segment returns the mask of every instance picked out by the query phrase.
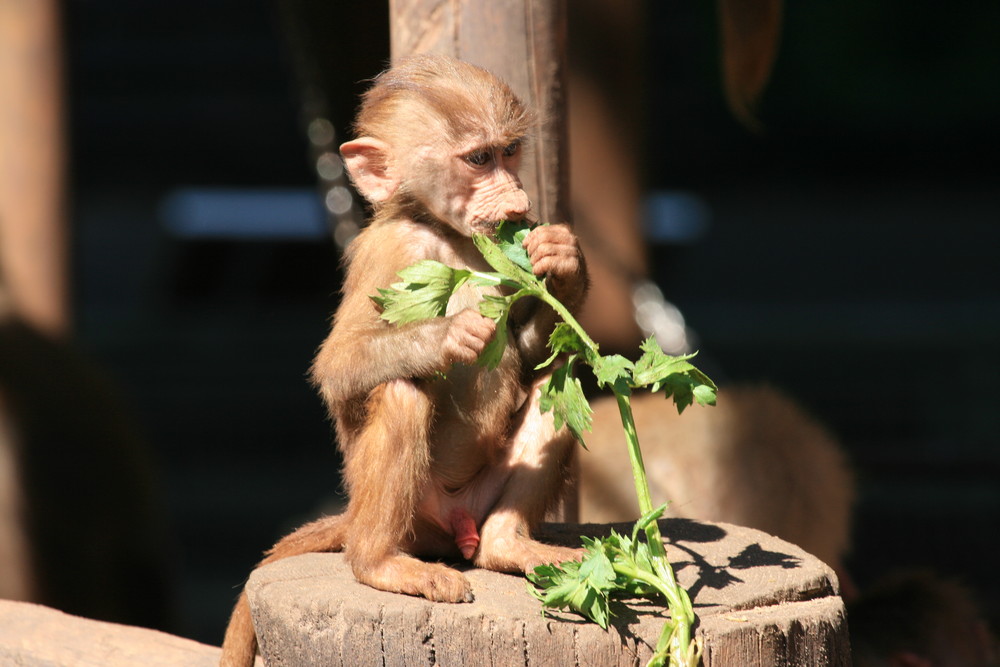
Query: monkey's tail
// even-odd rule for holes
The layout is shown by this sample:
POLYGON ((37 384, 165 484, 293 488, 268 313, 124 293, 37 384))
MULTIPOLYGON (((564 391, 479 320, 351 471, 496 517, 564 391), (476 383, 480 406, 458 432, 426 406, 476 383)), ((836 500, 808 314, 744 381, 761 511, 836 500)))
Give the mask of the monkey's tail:
POLYGON ((220 662, 220 667, 252 667, 254 663, 257 647, 256 635, 252 622, 247 596, 244 590, 240 595, 231 615, 224 637, 220 662))
MULTIPOLYGON (((324 517, 303 526, 281 540, 265 553, 265 557, 257 567, 292 556, 308 553, 329 552, 341 551, 344 546, 349 519, 346 514, 324 517)), ((256 636, 252 621, 248 599, 245 590, 240 596, 234 608, 224 637, 220 667, 252 667, 258 647, 256 636)))

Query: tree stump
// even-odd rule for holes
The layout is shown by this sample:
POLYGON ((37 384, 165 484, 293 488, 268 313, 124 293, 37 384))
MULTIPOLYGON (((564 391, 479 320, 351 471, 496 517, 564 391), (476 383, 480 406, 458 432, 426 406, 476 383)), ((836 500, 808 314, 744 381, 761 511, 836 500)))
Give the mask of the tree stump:
MULTIPOLYGON (((664 608, 644 601, 612 609, 617 614, 607 632, 575 615, 561 612, 542 613, 540 603, 528 594, 524 577, 465 567, 476 597, 472 604, 444 604, 375 590, 357 583, 341 554, 308 554, 273 563, 253 572, 246 587, 263 657, 267 665, 328 666, 397 665, 403 666, 550 665, 587 666, 644 665, 664 624, 664 608)), ((850 665, 850 653, 845 612, 833 570, 793 544, 749 528, 668 518, 660 522, 669 557, 681 583, 690 593, 698 618, 696 633, 704 641, 704 666, 798 665, 812 667, 850 665)), ((629 533, 631 525, 548 525, 539 532, 542 540, 569 545, 579 544, 579 535, 604 535, 610 528, 629 533)))

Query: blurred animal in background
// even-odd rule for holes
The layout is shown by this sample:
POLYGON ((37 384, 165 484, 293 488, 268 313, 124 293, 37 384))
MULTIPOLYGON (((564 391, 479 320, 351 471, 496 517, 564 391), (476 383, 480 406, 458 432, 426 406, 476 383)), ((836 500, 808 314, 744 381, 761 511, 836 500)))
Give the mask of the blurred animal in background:
POLYGON ((160 498, 145 444, 108 380, 91 363, 66 343, 44 335, 3 306, 4 287, 0 281, 0 525, 0 597, 39 603, 81 616, 170 630, 174 624, 169 543, 160 498))

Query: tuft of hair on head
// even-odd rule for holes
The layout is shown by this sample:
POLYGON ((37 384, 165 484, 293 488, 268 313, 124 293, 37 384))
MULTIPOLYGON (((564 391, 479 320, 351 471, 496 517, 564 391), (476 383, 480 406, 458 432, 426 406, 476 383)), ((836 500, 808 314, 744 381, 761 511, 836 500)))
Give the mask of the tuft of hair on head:
POLYGON ((534 121, 532 113, 504 81, 483 68, 443 55, 422 54, 406 57, 376 77, 371 88, 364 95, 354 126, 355 137, 370 136, 396 145, 400 140, 426 136, 428 124, 439 122, 450 138, 460 141, 474 137, 487 144, 500 145, 523 139, 528 133, 534 121))

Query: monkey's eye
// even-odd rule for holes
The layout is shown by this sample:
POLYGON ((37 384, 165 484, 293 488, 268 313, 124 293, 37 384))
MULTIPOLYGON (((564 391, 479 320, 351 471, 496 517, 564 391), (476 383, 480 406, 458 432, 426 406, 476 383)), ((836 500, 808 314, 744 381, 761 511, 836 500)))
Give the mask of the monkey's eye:
POLYGON ((502 153, 504 157, 510 157, 516 154, 520 147, 520 141, 514 141, 509 144, 503 149, 502 153))
POLYGON ((483 150, 476 150, 466 156, 465 159, 471 164, 477 166, 483 166, 487 164, 493 156, 489 151, 483 150))

